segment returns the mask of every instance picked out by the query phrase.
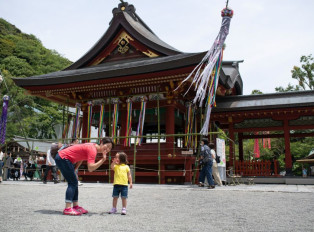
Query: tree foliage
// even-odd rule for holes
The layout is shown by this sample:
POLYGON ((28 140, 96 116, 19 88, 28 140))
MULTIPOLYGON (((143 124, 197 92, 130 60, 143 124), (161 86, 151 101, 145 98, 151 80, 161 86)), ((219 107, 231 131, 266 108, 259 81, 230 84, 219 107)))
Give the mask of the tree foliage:
POLYGON ((1 86, 1 96, 6 95, 10 97, 8 114, 7 129, 7 138, 11 138, 15 135, 19 135, 33 138, 48 139, 57 137, 53 126, 62 123, 62 117, 61 106, 43 99, 28 95, 25 90, 16 86, 10 77, 26 77, 45 74, 47 73, 61 70, 70 65, 71 61, 63 57, 57 51, 47 49, 43 46, 40 40, 33 35, 23 33, 13 25, 3 19, 0 18, 0 69, 5 79, 1 86))
POLYGON ((296 66, 295 65, 291 71, 292 75, 292 78, 298 81, 298 85, 293 85, 289 83, 287 87, 286 88, 279 86, 281 87, 277 87, 274 89, 278 92, 296 91, 305 90, 314 90, 314 59, 311 54, 307 56, 301 56, 300 60, 301 66, 301 67, 296 66))

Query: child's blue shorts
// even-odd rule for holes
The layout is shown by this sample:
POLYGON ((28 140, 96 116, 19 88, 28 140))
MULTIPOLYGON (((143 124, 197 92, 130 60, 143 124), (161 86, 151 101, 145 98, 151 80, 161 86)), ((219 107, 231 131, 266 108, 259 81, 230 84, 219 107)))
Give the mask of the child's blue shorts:
POLYGON ((128 198, 128 186, 122 185, 114 185, 112 197, 118 198, 121 193, 121 198, 128 198))

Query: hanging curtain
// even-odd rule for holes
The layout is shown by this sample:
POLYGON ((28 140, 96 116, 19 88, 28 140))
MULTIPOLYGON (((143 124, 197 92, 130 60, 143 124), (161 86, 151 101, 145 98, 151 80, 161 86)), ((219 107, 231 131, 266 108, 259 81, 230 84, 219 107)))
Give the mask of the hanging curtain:
POLYGON ((126 100, 127 104, 127 112, 126 127, 125 136, 126 136, 125 140, 124 141, 124 146, 131 146, 131 138, 126 137, 128 136, 130 136, 132 132, 132 99, 130 98, 126 100))
POLYGON ((6 132, 7 115, 8 110, 9 96, 5 95, 4 94, 3 101, 3 105, 1 118, 0 125, 0 142, 1 144, 5 144, 6 132))
MULTIPOLYGON (((140 99, 141 103, 141 107, 139 117, 138 123, 136 136, 142 136, 143 134, 143 133, 145 118, 146 104, 147 102, 145 97, 143 95, 140 99)), ((139 138, 137 138, 136 143, 137 145, 141 145, 142 141, 143 138, 141 137, 139 138)))

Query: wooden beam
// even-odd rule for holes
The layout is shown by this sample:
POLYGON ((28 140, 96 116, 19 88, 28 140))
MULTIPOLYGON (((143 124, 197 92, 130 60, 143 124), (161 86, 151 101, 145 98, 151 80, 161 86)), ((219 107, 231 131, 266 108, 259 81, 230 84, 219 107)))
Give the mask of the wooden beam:
MULTIPOLYGON (((283 138, 284 136, 284 134, 269 134, 261 135, 257 135, 251 134, 253 135, 243 135, 242 139, 256 139, 260 138, 258 139, 265 138, 283 138)), ((290 132, 290 137, 314 137, 314 132, 310 133, 295 133, 291 134, 290 132)))

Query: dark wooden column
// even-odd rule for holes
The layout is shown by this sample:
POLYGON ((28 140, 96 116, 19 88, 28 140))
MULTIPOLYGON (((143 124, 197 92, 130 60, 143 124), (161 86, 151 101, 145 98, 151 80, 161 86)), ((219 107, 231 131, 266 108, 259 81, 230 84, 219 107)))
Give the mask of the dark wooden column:
POLYGON ((166 182, 165 174, 166 176, 166 174, 164 170, 166 169, 166 166, 164 162, 162 160, 161 165, 161 171, 159 172, 160 178, 160 184, 165 184, 166 182))
MULTIPOLYGON (((166 107, 166 133, 167 135, 171 134, 175 134, 175 107, 172 103, 171 101, 168 101, 172 104, 166 107)), ((166 140, 166 144, 167 150, 172 149, 173 149, 174 144, 174 137, 167 137, 166 140)))
POLYGON ((242 161, 244 160, 243 149, 243 133, 238 133, 239 148, 239 160, 242 161))
POLYGON ((285 148, 285 159, 286 175, 292 175, 292 158, 290 148, 290 134, 289 125, 289 121, 290 120, 286 119, 282 122, 284 122, 284 130, 285 148))
POLYGON ((192 184, 192 161, 190 157, 188 157, 187 160, 185 170, 186 168, 185 179, 185 183, 188 184, 192 184))
POLYGON ((228 131, 229 129, 229 136, 231 140, 230 142, 229 140, 229 166, 232 167, 233 167, 234 163, 235 156, 234 155, 234 124, 231 116, 230 118, 229 116, 228 121, 229 125, 227 126, 229 126, 228 131))

